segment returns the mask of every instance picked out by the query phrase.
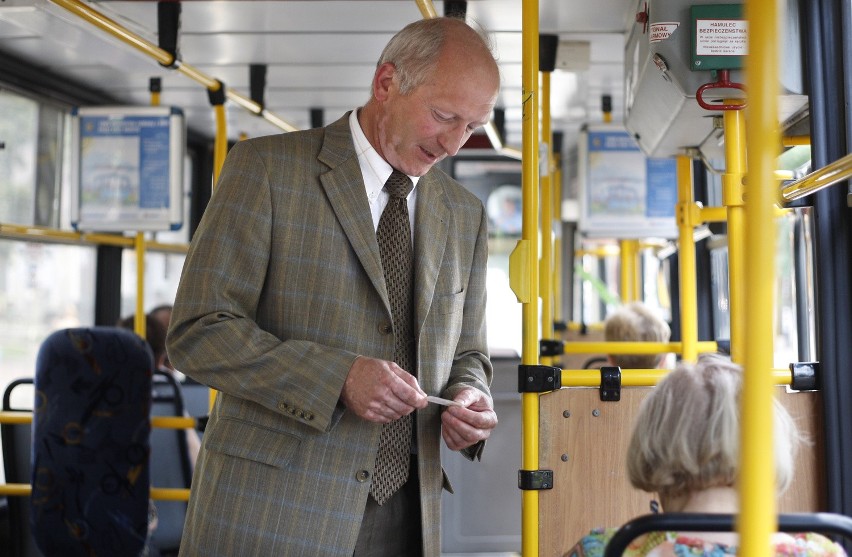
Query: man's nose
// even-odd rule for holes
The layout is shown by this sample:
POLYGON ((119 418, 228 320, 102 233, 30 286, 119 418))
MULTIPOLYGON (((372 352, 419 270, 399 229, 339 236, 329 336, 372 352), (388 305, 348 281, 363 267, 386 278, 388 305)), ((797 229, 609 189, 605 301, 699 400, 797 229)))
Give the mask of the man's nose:
POLYGON ((464 124, 460 124, 450 129, 439 135, 439 144, 448 156, 454 156, 466 141, 471 133, 464 124))

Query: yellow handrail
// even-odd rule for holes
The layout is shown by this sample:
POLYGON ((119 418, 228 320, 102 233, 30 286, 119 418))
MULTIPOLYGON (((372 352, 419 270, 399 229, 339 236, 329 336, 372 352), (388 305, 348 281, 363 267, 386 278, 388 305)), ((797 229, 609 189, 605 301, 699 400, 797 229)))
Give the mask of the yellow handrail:
MULTIPOLYGON (((197 425, 197 419, 190 417, 166 416, 156 416, 151 418, 152 427, 174 429, 194 429, 197 425)), ((167 500, 188 501, 191 490, 184 488, 164 488, 150 487, 150 497, 159 500, 167 500)), ((0 411, 0 423, 21 425, 33 423, 33 413, 29 411, 0 411)), ((0 495, 13 496, 30 496, 32 490, 29 484, 12 483, 0 484, 0 495)))
MULTIPOLYGON (((732 360, 741 365, 743 361, 744 339, 745 328, 744 317, 746 305, 744 295, 746 279, 744 268, 746 257, 743 239, 745 232, 745 214, 743 188, 743 182, 746 171, 746 151, 745 118, 741 110, 726 110, 723 119, 725 142, 725 150, 726 170, 722 177, 724 203, 728 210, 728 257, 730 308, 730 335, 732 360)), ((737 104, 734 99, 726 104, 737 104)))
POLYGON ((782 199, 787 202, 802 198, 842 181, 852 178, 852 153, 851 153, 821 168, 782 188, 781 193, 782 199))
POLYGON ((419 8, 424 19, 429 19, 437 17, 437 12, 431 0, 415 0, 418 7, 419 8))
MULTIPOLYGON (((198 425, 198 421, 195 417, 179 416, 152 416, 150 420, 152 427, 166 429, 195 429, 198 425)), ((0 423, 13 424, 30 424, 33 420, 33 413, 30 411, 0 411, 0 423)))
POLYGON ((692 159, 685 155, 676 157, 678 199, 677 210, 679 261, 680 296, 679 300, 681 315, 681 336, 683 340, 682 354, 683 360, 695 362, 697 356, 697 304, 696 267, 694 230, 698 223, 694 219, 699 216, 690 210, 696 206, 694 201, 693 186, 692 159))
MULTIPOLYGON (((207 75, 186 63, 176 59, 172 54, 129 30, 120 24, 86 4, 77 0, 49 0, 58 6, 63 8, 152 58, 165 67, 173 68, 211 91, 217 91, 221 83, 217 79, 207 75)), ((279 117, 272 115, 257 103, 234 90, 226 87, 225 96, 240 106, 262 117, 274 125, 286 131, 294 131, 298 128, 279 117)))
MULTIPOLYGON (((564 343, 564 354, 588 354, 595 353, 618 354, 657 354, 671 352, 680 353, 685 345, 681 342, 630 342, 624 341, 576 342, 572 341, 564 343)), ((695 343, 696 352, 716 352, 718 348, 716 341, 701 341, 695 343)))
MULTIPOLYGON (((539 320, 538 315, 538 271, 539 189, 538 176, 539 154, 539 116, 538 93, 539 53, 539 11, 538 0, 524 0, 522 4, 522 121, 522 200, 523 206, 522 241, 525 245, 529 298, 522 306, 522 364, 529 365, 538 365, 539 320)), ((522 471, 536 471, 539 465, 539 393, 523 393, 521 398, 522 410, 522 471)), ((539 492, 534 489, 522 490, 522 506, 521 549, 523 557, 539 557, 539 492)))
MULTIPOLYGON (((621 369, 621 386, 626 387, 655 386, 670 370, 664 369, 621 369)), ((561 386, 566 387, 599 387, 601 376, 599 369, 589 369, 575 370, 563 369, 561 375, 561 386)), ((790 385, 792 381, 792 372, 788 369, 772 369, 770 377, 771 382, 776 385, 790 385)))
POLYGON ((587 323, 583 324, 576 322, 572 322, 567 323, 568 330, 576 332, 581 331, 584 326, 587 330, 596 331, 602 331, 604 328, 604 322, 587 323))
MULTIPOLYGON (((554 304, 552 275, 553 263, 553 246, 552 237, 553 215, 553 177, 551 171, 551 158, 552 148, 550 140, 552 135, 550 105, 550 94, 551 72, 544 71, 540 73, 541 85, 541 125, 546 151, 543 155, 544 159, 540 165, 543 170, 540 176, 541 206, 541 251, 539 279, 540 279, 541 321, 540 328, 542 338, 553 338, 554 334, 553 313, 554 304)), ((542 360, 543 364, 552 365, 552 358, 547 357, 542 360)))
MULTIPOLYGON (((114 234, 77 232, 32 225, 20 225, 4 223, 0 223, 0 238, 16 239, 37 242, 45 242, 69 244, 102 245, 118 246, 128 248, 134 248, 136 244, 136 238, 114 234)), ((150 251, 178 253, 186 253, 189 244, 175 244, 155 242, 146 242, 146 248, 150 251)))
POLYGON ((741 506, 737 527, 740 538, 740 554, 744 557, 768 557, 774 554, 770 538, 777 529, 776 479, 774 459, 766 457, 773 454, 773 413, 770 375, 765 372, 773 366, 773 310, 775 275, 775 257, 776 223, 774 208, 779 201, 778 188, 773 174, 779 150, 778 119, 779 73, 778 49, 779 3, 775 0, 749 0, 744 3, 749 32, 745 72, 749 103, 746 129, 748 138, 747 157, 749 168, 746 199, 745 249, 748 254, 745 263, 745 296, 739 303, 745 305, 744 366, 745 370, 741 406, 740 466, 739 495, 741 506))

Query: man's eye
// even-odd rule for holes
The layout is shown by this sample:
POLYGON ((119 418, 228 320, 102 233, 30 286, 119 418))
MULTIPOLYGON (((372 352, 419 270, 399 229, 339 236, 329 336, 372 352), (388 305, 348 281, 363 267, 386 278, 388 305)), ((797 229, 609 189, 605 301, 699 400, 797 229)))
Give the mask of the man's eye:
POLYGON ((445 122, 450 121, 452 118, 449 116, 443 114, 433 110, 433 114, 436 119, 440 121, 445 122))

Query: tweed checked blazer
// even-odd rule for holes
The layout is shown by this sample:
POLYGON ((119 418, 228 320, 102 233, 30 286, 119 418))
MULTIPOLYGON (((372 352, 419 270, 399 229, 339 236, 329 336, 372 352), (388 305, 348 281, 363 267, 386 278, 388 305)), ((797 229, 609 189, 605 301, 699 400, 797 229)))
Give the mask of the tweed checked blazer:
MULTIPOLYGON (((381 425, 363 420, 345 408, 339 399, 347 373, 358 354, 392 360, 394 348, 391 314, 376 237, 347 115, 327 127, 241 141, 230 150, 213 195, 190 247, 179 286, 167 342, 170 360, 185 374, 218 390, 195 471, 181 551, 181 556, 352 556, 375 465, 381 425)), ((415 226, 415 331, 419 382, 425 392, 450 397, 468 385, 488 393, 493 371, 487 355, 484 315, 487 248, 486 216, 482 202, 442 172, 434 168, 418 181, 415 226)), ((416 414, 425 557, 440 555, 440 508, 442 487, 452 491, 440 465, 440 407, 431 404, 416 414)), ((470 459, 480 455, 483 443, 462 452, 470 459)))

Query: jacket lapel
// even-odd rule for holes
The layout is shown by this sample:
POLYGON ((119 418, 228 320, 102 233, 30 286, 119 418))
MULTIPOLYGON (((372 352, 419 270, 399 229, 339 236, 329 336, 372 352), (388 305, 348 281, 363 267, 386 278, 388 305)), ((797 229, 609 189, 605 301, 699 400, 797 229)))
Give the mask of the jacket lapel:
POLYGON ((446 245, 450 220, 450 213, 444 193, 443 185, 434 172, 429 172, 420 179, 417 186, 417 203, 415 229, 415 306, 416 333, 418 336, 430 308, 434 294, 437 280, 446 245))
POLYGON ((380 255, 357 155, 354 151, 347 114, 326 128, 325 138, 318 159, 330 167, 328 171, 320 175, 320 180, 332 207, 351 245, 372 283, 386 304, 390 313, 390 308, 382 270, 380 255))

